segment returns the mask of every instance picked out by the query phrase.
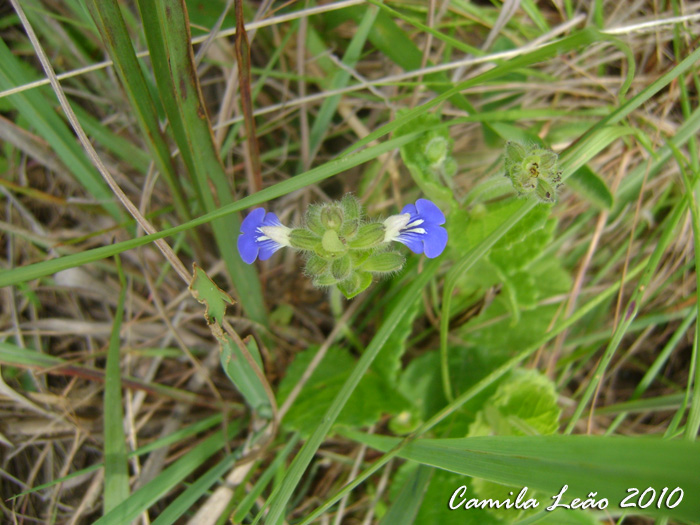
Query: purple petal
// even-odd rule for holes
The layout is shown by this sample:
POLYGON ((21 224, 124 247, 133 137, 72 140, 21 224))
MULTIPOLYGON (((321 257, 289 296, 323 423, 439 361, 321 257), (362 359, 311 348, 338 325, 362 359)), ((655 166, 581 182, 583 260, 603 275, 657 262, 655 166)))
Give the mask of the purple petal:
POLYGON ((410 232, 406 233, 402 233, 395 239, 408 247, 411 251, 417 254, 423 253, 424 249, 424 240, 426 236, 425 234, 421 234, 410 232))
POLYGON ((426 223, 430 223, 438 225, 441 225, 445 223, 445 217, 443 213, 433 202, 426 199, 418 199, 416 202, 416 207, 418 214, 426 223))
POLYGON ((282 247, 280 244, 270 239, 262 241, 256 241, 256 243, 259 248, 259 256, 260 260, 266 260, 270 258, 276 251, 282 247))
POLYGON ((447 231, 439 225, 445 224, 445 217, 441 210, 432 202, 426 199, 418 199, 415 204, 408 204, 404 206, 401 213, 410 215, 408 225, 418 220, 423 221, 411 228, 404 228, 395 239, 404 244, 412 251, 418 254, 425 253, 428 258, 434 258, 440 255, 445 249, 448 238, 447 231), (413 229, 422 229, 425 233, 418 233, 413 229))
POLYGON ((256 233, 257 228, 261 226, 265 217, 266 213, 264 208, 257 208, 250 212, 243 221, 241 225, 241 233, 252 234, 256 233))
POLYGON ((259 247, 255 240, 256 238, 253 233, 241 233, 238 238, 237 247, 243 261, 248 264, 252 264, 256 259, 258 255, 259 247))
POLYGON ((243 221, 241 225, 241 232, 238 238, 237 246, 242 259, 248 264, 252 264, 258 257, 262 260, 268 260, 282 245, 274 240, 268 238, 260 240, 265 236, 259 228, 269 226, 283 226, 275 213, 271 212, 266 212, 264 208, 257 208, 252 211, 243 221))
POLYGON ((274 212, 268 212, 265 216, 260 225, 263 226, 281 226, 282 224, 278 217, 277 216, 274 212))
POLYGON ((418 213, 418 212, 415 205, 413 204, 406 204, 401 211, 401 214, 405 214, 407 213, 411 216, 411 220, 413 220, 418 213))
POLYGON ((431 258, 438 257, 445 249, 448 239, 448 235, 446 229, 440 226, 435 226, 427 230, 427 233, 422 236, 425 250, 424 250, 426 257, 431 258))

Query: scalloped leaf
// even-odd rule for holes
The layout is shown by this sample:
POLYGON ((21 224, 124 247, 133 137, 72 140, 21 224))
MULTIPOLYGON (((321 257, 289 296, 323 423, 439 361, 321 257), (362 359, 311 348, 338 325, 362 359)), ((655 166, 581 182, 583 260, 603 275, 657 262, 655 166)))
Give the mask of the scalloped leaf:
MULTIPOLYGON (((283 426, 298 431, 306 437, 315 430, 334 399, 355 367, 355 360, 347 350, 337 347, 332 347, 321 362, 304 386, 299 396, 283 420, 283 426)), ((384 413, 397 413, 406 408, 408 403, 385 379, 375 372, 370 370, 365 375, 341 412, 335 424, 356 427, 366 426, 377 422, 384 413)), ((313 347, 298 354, 288 369, 285 377, 280 384, 278 394, 278 404, 282 404, 308 367, 319 348, 313 347)))

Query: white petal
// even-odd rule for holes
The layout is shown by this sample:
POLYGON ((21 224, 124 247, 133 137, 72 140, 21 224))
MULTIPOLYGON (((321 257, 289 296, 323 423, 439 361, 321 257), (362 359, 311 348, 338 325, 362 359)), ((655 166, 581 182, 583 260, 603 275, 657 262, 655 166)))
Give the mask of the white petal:
POLYGON ((384 242, 395 241, 398 237, 400 233, 407 225, 410 219, 410 214, 408 213, 389 216, 384 222, 385 230, 384 242))
POLYGON ((270 239, 281 246, 291 246, 289 236, 291 229, 282 225, 277 226, 262 226, 257 229, 264 235, 257 238, 258 241, 270 239))

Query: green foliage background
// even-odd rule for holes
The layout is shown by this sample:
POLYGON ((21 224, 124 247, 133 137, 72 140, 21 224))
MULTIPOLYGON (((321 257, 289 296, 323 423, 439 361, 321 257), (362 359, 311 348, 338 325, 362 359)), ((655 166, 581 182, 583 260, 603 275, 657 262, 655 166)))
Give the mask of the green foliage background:
POLYGON ((0 280, 5 296, 0 333, 3 520, 60 523, 310 523, 320 520, 337 523, 692 523, 700 520, 699 481, 700 374, 697 361, 698 156, 698 6, 680 0, 635 3, 635 11, 619 2, 431 2, 377 1, 262 3, 235 1, 13 0, 0 14, 0 184, 5 214, 0 227, 5 247, 0 280), (428 197, 446 213, 449 244, 440 258, 428 260, 401 248, 407 265, 346 301, 334 288, 318 290, 303 272, 304 259, 283 251, 268 261, 246 266, 235 249, 242 215, 261 205, 297 227, 311 203, 340 199, 352 192, 375 220, 397 213, 407 203, 428 197), (501 499, 525 486, 544 504, 566 483, 579 498, 594 490, 611 503, 605 511, 448 510, 447 501, 461 484, 472 497, 501 499), (560 171, 563 185, 552 204, 515 192, 503 157, 508 142, 556 151, 558 168, 537 186, 552 190, 560 171), (622 509, 618 506, 630 487, 684 491, 681 503, 622 509))

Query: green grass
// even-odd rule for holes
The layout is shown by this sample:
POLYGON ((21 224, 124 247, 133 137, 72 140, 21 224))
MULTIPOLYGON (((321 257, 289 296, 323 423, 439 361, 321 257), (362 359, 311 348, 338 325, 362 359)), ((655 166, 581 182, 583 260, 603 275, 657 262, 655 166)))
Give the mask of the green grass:
POLYGON ((363 523, 690 523, 698 521, 696 461, 700 410, 697 277, 700 91, 697 7, 691 2, 591 3, 522 1, 513 12, 501 11, 513 2, 346 2, 268 6, 265 2, 117 1, 11 1, 12 10, 0 11, 0 170, 3 312, 0 318, 3 466, 3 521, 55 523, 363 523), (438 202, 447 217, 448 248, 433 261, 404 250, 406 265, 351 300, 312 285, 303 257, 289 249, 247 266, 236 248, 242 218, 261 205, 291 227, 301 227, 308 206, 355 193, 371 219, 383 219, 422 197, 438 202), (551 204, 517 196, 503 166, 507 140, 557 151, 563 185, 551 204), (544 503, 566 483, 579 498, 594 490, 611 502, 607 510, 558 512, 477 509, 450 511, 446 502, 462 484, 471 498, 504 498, 526 486, 544 503), (680 504, 618 507, 630 487, 684 491, 680 504), (438 162, 429 157, 438 141, 446 152, 438 162))

